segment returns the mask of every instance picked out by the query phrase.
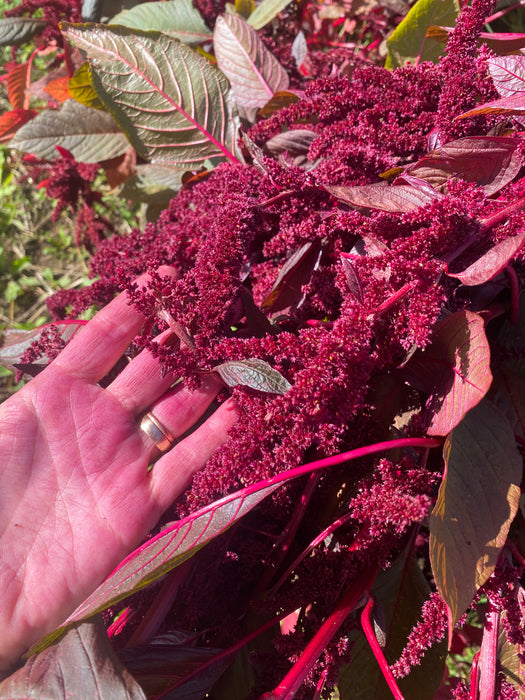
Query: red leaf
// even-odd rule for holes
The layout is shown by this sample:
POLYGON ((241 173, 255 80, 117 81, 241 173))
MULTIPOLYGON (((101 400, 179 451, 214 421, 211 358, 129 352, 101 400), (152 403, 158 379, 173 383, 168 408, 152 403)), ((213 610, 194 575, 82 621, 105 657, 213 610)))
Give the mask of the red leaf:
POLYGON ((481 284, 495 277, 513 258, 522 246, 525 239, 525 230, 519 234, 508 238, 502 241, 497 244, 476 261, 463 271, 458 273, 448 273, 449 276, 459 279, 462 283, 468 286, 472 286, 481 284))
POLYGON ((409 185, 389 185, 382 183, 351 187, 339 186, 325 186, 325 189, 337 199, 352 206, 368 208, 391 212, 407 212, 428 204, 442 196, 431 188, 419 188, 409 185))
POLYGON ((66 76, 60 77, 50 81, 44 89, 49 95, 59 103, 63 103, 64 102, 72 97, 68 89, 69 81, 69 77, 66 76))
POLYGON ((30 71, 31 67, 29 62, 22 64, 17 64, 9 71, 5 77, 9 101, 14 109, 28 109, 30 99, 29 94, 25 92, 29 86, 30 71))
POLYGON ((430 396, 426 406, 429 417, 429 427, 427 431, 429 435, 446 435, 458 424, 469 410, 478 404, 488 391, 492 381, 490 366, 490 351, 485 332, 483 319, 478 315, 469 311, 459 311, 443 319, 436 324, 431 345, 423 351, 417 351, 405 367, 404 374, 408 382, 417 389, 425 391, 430 396))
POLYGON ((297 307, 303 299, 302 286, 308 282, 313 272, 318 265, 321 253, 321 247, 318 241, 306 243, 289 258, 281 269, 273 285, 270 294, 262 301, 262 308, 269 313, 283 310, 291 306, 297 307))
POLYGON ((525 112, 525 96, 521 94, 514 94, 516 95, 506 97, 486 103, 456 117, 456 119, 462 119, 474 116, 486 114, 498 115, 501 114, 513 114, 520 115, 525 112))
POLYGON ((449 178, 456 177, 481 186, 489 196, 494 194, 511 181, 521 169, 522 160, 517 148, 522 140, 516 138, 504 137, 472 136, 453 141, 427 154, 412 166, 407 169, 407 173, 427 181, 435 188, 442 186, 449 178))
POLYGON ((0 116, 0 143, 8 141, 17 131, 21 127, 36 116, 37 114, 36 110, 16 109, 5 113, 0 116))

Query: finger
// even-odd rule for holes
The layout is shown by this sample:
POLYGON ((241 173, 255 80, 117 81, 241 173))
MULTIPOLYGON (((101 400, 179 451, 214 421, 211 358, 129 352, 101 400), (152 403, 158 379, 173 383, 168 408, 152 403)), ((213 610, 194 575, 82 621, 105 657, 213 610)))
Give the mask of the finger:
MULTIPOLYGON (((204 414, 222 387, 220 380, 214 375, 205 375, 202 380, 201 385, 197 390, 192 390, 181 384, 177 385, 154 403, 149 412, 174 438, 178 438, 190 429, 204 414)), ((153 442, 148 436, 144 434, 144 439, 149 446, 152 459, 158 456, 158 452, 153 442)))
MULTIPOLYGON (((144 350, 131 361, 106 389, 114 395, 120 403, 134 415, 137 416, 148 408, 171 387, 175 380, 174 374, 168 373, 163 377, 159 360, 148 350, 144 350)), ((173 333, 169 330, 158 336, 158 343, 166 341, 173 333)))
POLYGON ((237 420, 238 412, 234 401, 230 398, 216 410, 200 427, 179 443, 156 462, 151 473, 152 494, 159 505, 160 512, 166 510, 180 494, 190 483, 195 473, 202 468, 218 447, 225 443, 228 438, 228 432, 237 420))
MULTIPOLYGON (((57 366, 87 382, 97 383, 109 372, 140 330, 145 318, 130 305, 130 299, 127 292, 123 292, 97 313, 93 319, 72 340, 54 361, 57 366)), ((160 274, 175 276, 175 271, 171 268, 165 266, 159 269, 160 274)), ((140 286, 145 286, 150 277, 143 274, 137 281, 140 286)))

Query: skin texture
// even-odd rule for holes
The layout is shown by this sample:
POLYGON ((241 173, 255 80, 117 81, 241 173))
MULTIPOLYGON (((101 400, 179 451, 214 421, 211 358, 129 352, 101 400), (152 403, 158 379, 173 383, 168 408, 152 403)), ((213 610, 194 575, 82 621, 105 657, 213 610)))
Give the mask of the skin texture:
POLYGON ((224 402, 199 428, 160 457, 148 474, 148 466, 158 454, 152 441, 139 429, 137 420, 149 409, 176 438, 190 428, 210 405, 222 385, 213 377, 206 378, 199 390, 192 392, 180 386, 170 389, 174 377, 162 377, 157 361, 146 351, 134 358, 106 390, 96 385, 118 360, 141 327, 143 319, 129 304, 123 293, 97 314, 45 370, 0 406, 0 630, 0 672, 5 673, 28 647, 65 620, 131 550, 138 546, 163 513, 188 485, 193 475, 225 440, 237 414, 232 401, 224 402))

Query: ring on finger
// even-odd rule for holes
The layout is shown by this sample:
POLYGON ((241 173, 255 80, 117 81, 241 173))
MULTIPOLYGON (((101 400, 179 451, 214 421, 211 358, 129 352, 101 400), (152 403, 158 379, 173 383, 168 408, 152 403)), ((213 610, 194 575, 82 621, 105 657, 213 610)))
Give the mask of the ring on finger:
POLYGON ((154 416, 152 412, 147 412, 142 418, 139 425, 140 429, 150 438, 159 452, 163 453, 167 451, 176 443, 176 439, 166 427, 154 416))

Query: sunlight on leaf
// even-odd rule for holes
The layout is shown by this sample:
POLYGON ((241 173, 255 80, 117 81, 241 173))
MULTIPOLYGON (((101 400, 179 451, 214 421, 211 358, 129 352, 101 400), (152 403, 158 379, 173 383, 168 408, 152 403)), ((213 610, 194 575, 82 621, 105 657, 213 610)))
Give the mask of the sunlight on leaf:
POLYGON ((37 33, 42 31, 47 25, 47 21, 43 19, 16 17, 0 18, 0 46, 4 46, 17 45, 28 41, 34 37, 37 33))
POLYGON ((468 286, 478 285, 488 281, 493 278, 506 267, 522 247, 525 240, 525 230, 517 235, 507 238, 501 241, 491 248, 486 253, 464 270, 458 273, 446 273, 451 277, 457 278, 464 284, 468 286))
POLYGON ((279 62, 265 46, 254 29, 243 18, 229 14, 217 18, 213 37, 215 54, 218 66, 230 81, 238 105, 247 108, 255 108, 264 106, 275 92, 287 89, 289 82, 288 75, 279 62))
POLYGON ((256 30, 260 29, 271 21, 290 4, 292 0, 262 0, 250 16, 248 20, 249 24, 256 30))
POLYGON ((193 5, 192 0, 170 0, 163 2, 148 2, 140 4, 128 10, 124 10, 110 20, 109 24, 123 26, 144 31, 158 31, 166 33, 190 45, 201 43, 211 38, 211 33, 198 11, 193 5))
POLYGON ((213 368, 218 373, 226 384, 231 387, 239 385, 247 386, 256 390, 270 393, 285 394, 292 386, 278 371, 274 369, 266 362, 255 358, 243 360, 225 362, 213 368))
POLYGON ((223 156, 235 162, 236 132, 233 115, 234 106, 228 81, 222 73, 204 58, 183 43, 164 34, 151 32, 145 34, 123 27, 106 28, 102 25, 74 25, 63 23, 64 36, 86 54, 92 69, 92 83, 97 93, 140 155, 151 162, 170 163, 174 166, 194 167, 209 158, 223 156))
POLYGON ((55 146, 60 146, 70 151, 77 161, 82 162, 94 163, 109 159, 124 153, 129 146, 129 142, 110 114, 84 106, 75 100, 67 100, 60 110, 47 110, 42 112, 19 130, 11 142, 12 147, 47 160, 54 160, 59 154, 55 146))
POLYGON ((505 542, 511 523, 517 513, 522 475, 522 459, 516 447, 512 428, 502 413, 486 399, 468 413, 448 437, 444 445, 445 473, 436 504, 430 517, 430 554, 433 573, 440 593, 447 604, 449 623, 449 642, 455 624, 468 607, 475 593, 486 581, 495 568, 499 554, 505 542))
POLYGON ((430 61, 437 62, 444 50, 444 46, 426 37, 427 28, 435 24, 454 26, 459 10, 459 4, 457 0, 418 0, 387 40, 388 55, 386 60, 385 67, 391 69, 404 66, 408 63, 418 63, 424 61, 430 61))

